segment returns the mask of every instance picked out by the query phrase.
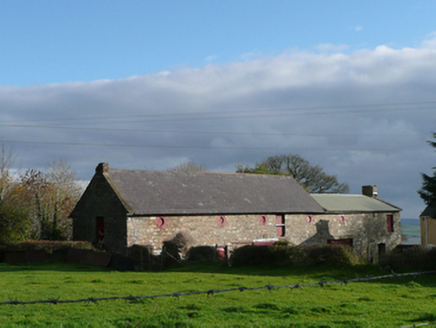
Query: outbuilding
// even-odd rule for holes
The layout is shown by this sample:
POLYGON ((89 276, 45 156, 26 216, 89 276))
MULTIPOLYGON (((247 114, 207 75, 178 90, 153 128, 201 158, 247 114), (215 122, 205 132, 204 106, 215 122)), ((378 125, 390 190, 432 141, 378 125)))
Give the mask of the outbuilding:
POLYGON ((310 195, 292 178, 287 176, 204 172, 191 173, 167 171, 113 169, 106 163, 100 163, 95 170, 95 174, 71 215, 73 222, 73 238, 100 244, 113 251, 123 253, 126 248, 135 244, 151 246, 157 253, 162 248, 163 242, 172 239, 178 234, 183 234, 191 240, 193 246, 207 245, 231 249, 243 245, 251 244, 260 245, 271 244, 279 240, 285 240, 293 244, 343 244, 354 248, 360 256, 375 256, 383 250, 388 251, 401 242, 399 208, 385 202, 377 197, 361 195, 310 195))

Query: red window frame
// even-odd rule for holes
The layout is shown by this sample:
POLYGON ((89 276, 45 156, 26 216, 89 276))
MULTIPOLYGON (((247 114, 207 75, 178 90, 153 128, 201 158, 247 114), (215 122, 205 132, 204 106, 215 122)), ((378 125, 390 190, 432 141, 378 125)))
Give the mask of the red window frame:
POLYGON ((345 223, 345 215, 339 215, 339 221, 341 225, 344 225, 345 223))
POLYGON ((348 247, 352 247, 353 245, 353 239, 349 238, 345 239, 331 239, 327 240, 327 244, 330 245, 336 245, 348 247))
POLYGON ((166 227, 167 223, 167 218, 162 216, 160 216, 156 218, 156 226, 160 229, 162 229, 166 227))
POLYGON ((313 219, 313 216, 311 215, 306 215, 306 222, 307 224, 311 224, 313 219))
POLYGON ((286 233, 285 224, 285 216, 283 215, 276 215, 276 223, 275 225, 276 229, 276 233, 278 237, 284 237, 286 233))
POLYGON ((386 216, 387 222, 387 232, 391 233, 394 232, 394 224, 393 215, 388 215, 386 216))
POLYGON ((265 215, 260 215, 259 220, 260 224, 263 226, 265 226, 267 223, 267 216, 265 215))
POLYGON ((226 226, 225 225, 227 221, 227 220, 226 216, 218 216, 217 219, 217 225, 220 227, 226 226))

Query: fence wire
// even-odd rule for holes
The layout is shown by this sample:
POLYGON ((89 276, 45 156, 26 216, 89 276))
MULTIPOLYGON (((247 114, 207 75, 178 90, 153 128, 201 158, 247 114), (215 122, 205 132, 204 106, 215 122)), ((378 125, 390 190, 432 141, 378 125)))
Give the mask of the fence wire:
POLYGON ((383 279, 410 276, 417 276, 422 275, 435 274, 436 270, 428 271, 404 273, 399 274, 392 272, 391 274, 378 276, 347 279, 332 281, 327 281, 321 280, 318 282, 277 286, 270 284, 264 286, 254 287, 247 287, 243 286, 224 289, 212 289, 195 292, 179 292, 154 295, 147 295, 135 296, 131 295, 127 296, 99 297, 100 298, 93 297, 71 300, 61 300, 59 296, 57 299, 49 298, 45 300, 27 301, 22 301, 8 297, 10 301, 0 302, 0 305, 15 305, 48 304, 84 303, 88 304, 93 303, 97 304, 101 301, 119 300, 132 301, 170 297, 176 298, 178 299, 183 296, 203 295, 212 296, 215 294, 238 291, 241 292, 248 291, 261 290, 265 289, 270 291, 276 289, 295 289, 307 287, 313 287, 317 286, 322 287, 326 285, 337 284, 346 284, 356 282, 364 282, 383 279))

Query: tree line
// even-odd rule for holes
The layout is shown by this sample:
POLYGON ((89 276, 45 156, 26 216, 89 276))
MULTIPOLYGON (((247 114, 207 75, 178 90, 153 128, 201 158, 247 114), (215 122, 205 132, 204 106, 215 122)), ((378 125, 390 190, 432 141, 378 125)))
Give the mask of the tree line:
POLYGON ((80 197, 82 190, 76 180, 76 174, 64 160, 55 161, 45 170, 28 169, 23 173, 11 171, 15 160, 13 150, 8 150, 2 144, 0 163, 0 244, 12 243, 22 240, 67 240, 72 238, 72 223, 69 219, 69 215, 80 197))

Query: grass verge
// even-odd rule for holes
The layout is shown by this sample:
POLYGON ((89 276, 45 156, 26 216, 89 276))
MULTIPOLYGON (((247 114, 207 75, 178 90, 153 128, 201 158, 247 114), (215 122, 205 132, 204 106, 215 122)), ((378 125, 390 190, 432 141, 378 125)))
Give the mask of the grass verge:
MULTIPOLYGON (((436 317, 434 302, 436 298, 436 280, 434 276, 397 277, 396 278, 370 282, 330 285, 300 289, 288 289, 233 292, 210 295, 160 298, 152 300, 116 301, 49 305, 45 304, 26 305, 0 305, 0 327, 30 326, 35 327, 204 327, 395 327, 403 325, 434 321, 436 317)), ((16 299, 22 301, 49 299, 77 299, 95 297, 152 295, 179 292, 199 291, 237 287, 258 287, 270 284, 275 286, 308 283, 323 280, 339 280, 386 274, 375 266, 358 266, 342 268, 320 266, 311 268, 293 267, 282 268, 252 267, 229 268, 217 265, 192 265, 163 272, 119 272, 69 264, 62 263, 45 265, 14 265, 0 264, 0 302, 16 299)))

